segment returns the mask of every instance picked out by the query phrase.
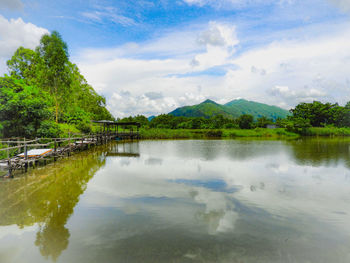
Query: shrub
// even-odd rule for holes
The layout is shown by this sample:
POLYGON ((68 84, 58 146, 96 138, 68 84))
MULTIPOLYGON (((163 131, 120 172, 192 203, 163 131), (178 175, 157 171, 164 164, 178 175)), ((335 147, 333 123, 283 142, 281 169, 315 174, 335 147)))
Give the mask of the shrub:
POLYGON ((81 122, 76 125, 79 130, 83 133, 87 134, 92 132, 92 128, 90 123, 86 122, 81 122))
POLYGON ((206 136, 209 137, 213 137, 218 138, 222 137, 223 131, 221 130, 210 130, 206 132, 206 136))
POLYGON ((37 136, 39 137, 43 137, 52 138, 59 137, 62 132, 58 124, 52 121, 44 120, 46 121, 41 122, 39 129, 37 131, 37 136))

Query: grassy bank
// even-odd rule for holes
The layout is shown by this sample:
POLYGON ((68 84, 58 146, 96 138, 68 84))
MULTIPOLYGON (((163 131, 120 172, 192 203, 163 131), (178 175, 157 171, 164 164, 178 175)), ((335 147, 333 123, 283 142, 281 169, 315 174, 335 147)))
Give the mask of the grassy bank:
POLYGON ((303 132, 304 137, 305 136, 318 136, 331 137, 340 136, 338 137, 346 136, 350 136, 350 128, 346 128, 328 127, 312 127, 307 129, 303 132))
POLYGON ((284 129, 269 129, 257 128, 249 130, 237 129, 217 129, 213 130, 203 129, 148 129, 140 129, 140 135, 142 139, 170 139, 203 138, 234 138, 241 137, 274 138, 295 138, 300 136, 294 133, 288 132, 284 129))

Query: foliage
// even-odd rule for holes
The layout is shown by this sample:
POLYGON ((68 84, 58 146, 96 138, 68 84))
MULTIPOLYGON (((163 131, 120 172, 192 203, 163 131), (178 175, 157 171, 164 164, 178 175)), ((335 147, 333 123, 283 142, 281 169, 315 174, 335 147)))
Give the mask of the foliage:
MULTIPOLYGON (((291 109, 292 116, 288 117, 288 120, 281 121, 288 130, 304 135, 311 135, 318 134, 318 132, 314 133, 315 129, 311 129, 311 127, 328 127, 328 129, 322 129, 321 133, 330 134, 334 134, 329 129, 329 127, 345 127, 350 127, 350 102, 345 107, 339 106, 336 102, 335 104, 329 103, 324 103, 317 101, 310 103, 301 103, 297 105, 294 109, 291 109)), ((338 129, 337 134, 340 134, 338 129)))
POLYGON ((37 134, 35 134, 39 137, 48 138, 55 138, 59 137, 62 132, 59 125, 53 121, 45 120, 43 122, 42 120, 40 127, 37 131, 37 134))
POLYGON ((253 124, 253 116, 248 114, 245 114, 241 115, 238 119, 238 124, 241 129, 248 129, 252 128, 253 124))
POLYGON ((0 117, 3 128, 3 136, 7 137, 16 136, 22 136, 31 137, 35 136, 43 120, 50 118, 50 112, 48 106, 47 94, 34 86, 29 86, 25 84, 23 80, 19 80, 13 77, 4 76, 6 77, 0 78, 0 117))
POLYGON ((261 128, 265 128, 268 126, 266 125, 273 124, 273 121, 264 116, 263 116, 257 119, 257 121, 256 126, 261 128))
POLYGON ((58 121, 58 115, 60 111, 60 104, 64 103, 65 99, 69 93, 70 81, 68 67, 68 57, 69 57, 67 44, 64 42, 58 32, 54 31, 50 34, 46 34, 41 38, 40 43, 36 50, 41 59, 41 67, 39 83, 43 87, 51 94, 54 99, 55 105, 55 116, 56 124, 58 121))
POLYGON ((34 80, 34 82, 36 78, 38 73, 40 61, 40 56, 35 51, 21 47, 19 47, 15 52, 11 59, 7 61, 7 65, 10 72, 13 77, 20 79, 25 79, 27 83, 29 83, 34 80))
POLYGON ((329 124, 335 124, 341 126, 342 124, 342 119, 344 114, 345 108, 341 107, 337 104, 326 103, 322 103, 317 101, 310 103, 302 103, 298 104, 295 108, 290 110, 292 114, 291 120, 294 121, 301 120, 299 119, 309 120, 311 127, 322 127, 329 124))
POLYGON ((67 44, 62 39, 58 32, 54 31, 50 34, 46 34, 41 38, 39 46, 34 50, 28 49, 21 47, 17 49, 11 59, 7 61, 10 76, 5 76, 0 78, 0 121, 1 119, 0 128, 3 127, 0 131, 2 136, 19 136, 34 137, 40 134, 41 136, 56 135, 61 132, 65 134, 65 131, 57 128, 52 122, 61 123, 67 123, 76 127, 72 130, 80 129, 80 131, 87 132, 91 131, 91 120, 113 120, 113 117, 106 108, 106 99, 98 94, 87 82, 83 76, 81 75, 77 66, 69 61, 69 56, 67 44))

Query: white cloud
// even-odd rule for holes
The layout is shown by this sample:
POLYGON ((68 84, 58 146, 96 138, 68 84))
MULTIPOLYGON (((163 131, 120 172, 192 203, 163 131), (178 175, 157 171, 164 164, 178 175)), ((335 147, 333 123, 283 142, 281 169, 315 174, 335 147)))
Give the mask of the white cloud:
POLYGON ((19 10, 23 8, 23 4, 21 0, 0 0, 0 8, 5 8, 15 10, 19 10))
POLYGON ((291 104, 296 104, 300 102, 311 102, 317 100, 323 100, 327 97, 327 93, 321 90, 320 90, 313 88, 304 87, 304 89, 296 91, 297 90, 291 90, 289 87, 285 86, 275 86, 268 91, 271 95, 284 100, 284 106, 286 101, 288 101, 290 105, 291 104))
POLYGON ((118 10, 114 7, 96 6, 96 10, 87 12, 82 12, 81 15, 86 18, 94 22, 98 22, 101 23, 105 20, 111 21, 117 24, 119 24, 123 26, 133 26, 137 24, 134 19, 131 18, 120 14, 118 10))
POLYGON ((169 112, 180 106, 197 104, 207 98, 211 98, 222 103, 238 97, 280 106, 288 109, 303 101, 317 100, 344 103, 350 99, 350 89, 348 71, 350 67, 350 51, 348 47, 350 40, 349 24, 339 24, 331 33, 319 30, 312 38, 313 30, 304 30, 303 34, 311 36, 307 38, 296 35, 297 30, 293 31, 290 38, 282 39, 277 38, 269 44, 236 53, 236 49, 240 48, 235 25, 211 22, 206 27, 200 26, 191 28, 187 31, 172 32, 144 43, 131 43, 108 50, 85 50, 76 59, 82 72, 93 86, 106 95, 109 109, 118 117, 140 114, 151 115, 169 112), (221 69, 217 75, 216 69, 221 69))
MULTIPOLYGON (((30 23, 25 23, 21 18, 8 20, 0 15, 0 47, 1 45, 0 54, 0 64, 4 66, 7 59, 11 57, 15 50, 21 46, 28 48, 35 48, 39 43, 39 41, 42 35, 49 32, 44 28, 42 28, 30 23)), ((5 69, 4 68, 0 68, 1 73, 4 73, 5 69)))
POLYGON ((346 12, 349 12, 350 10, 350 0, 329 0, 330 2, 334 4, 342 10, 346 12))
POLYGON ((238 8, 243 8, 248 6, 261 5, 267 5, 273 3, 280 5, 289 4, 291 4, 295 2, 295 0, 184 0, 182 1, 189 5, 194 5, 202 7, 203 6, 208 5, 212 7, 217 9, 226 8, 230 9, 233 8, 237 9, 238 8))

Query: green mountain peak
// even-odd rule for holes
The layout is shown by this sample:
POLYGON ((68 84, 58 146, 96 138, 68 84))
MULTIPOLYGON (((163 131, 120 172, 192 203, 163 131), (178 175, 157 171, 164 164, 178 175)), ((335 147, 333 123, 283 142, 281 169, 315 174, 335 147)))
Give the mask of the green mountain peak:
POLYGON ((206 100, 199 104, 204 104, 209 103, 217 105, 220 105, 214 101, 210 99, 206 99, 206 100))
POLYGON ((284 118, 290 114, 287 110, 278 107, 256 102, 243 99, 236 99, 229 102, 223 105, 217 103, 212 100, 208 99, 197 105, 181 107, 169 113, 169 114, 174 116, 195 117, 199 117, 210 118, 217 115, 222 115, 227 118, 236 118, 244 114, 248 114, 253 115, 255 119, 264 116, 271 119, 275 120, 278 118, 284 118))

